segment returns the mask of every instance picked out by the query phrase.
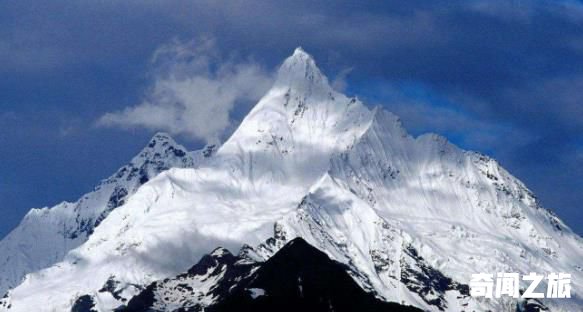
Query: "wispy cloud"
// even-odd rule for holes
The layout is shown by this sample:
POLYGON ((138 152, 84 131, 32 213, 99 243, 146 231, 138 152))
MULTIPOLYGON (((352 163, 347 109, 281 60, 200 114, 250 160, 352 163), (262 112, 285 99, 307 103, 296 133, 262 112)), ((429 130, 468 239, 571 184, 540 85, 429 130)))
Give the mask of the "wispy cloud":
POLYGON ((346 89, 348 84, 347 83, 347 78, 349 74, 353 71, 353 67, 349 67, 343 69, 336 75, 331 84, 334 89, 340 92, 344 92, 346 89))
POLYGON ((252 60, 236 61, 234 57, 224 58, 216 48, 214 40, 208 38, 186 42, 175 40, 158 48, 152 57, 153 75, 153 82, 142 102, 137 105, 114 112, 105 113, 97 122, 99 126, 118 127, 126 129, 140 127, 156 130, 164 130, 176 134, 184 134, 207 141, 216 141, 232 123, 230 113, 238 103, 256 101, 266 92, 272 82, 272 75, 252 60))

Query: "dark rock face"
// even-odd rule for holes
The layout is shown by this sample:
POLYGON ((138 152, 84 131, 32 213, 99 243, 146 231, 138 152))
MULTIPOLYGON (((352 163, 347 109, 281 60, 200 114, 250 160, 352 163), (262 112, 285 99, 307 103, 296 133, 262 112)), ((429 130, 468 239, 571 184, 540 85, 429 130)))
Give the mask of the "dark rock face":
POLYGON ((211 144, 213 145, 209 145, 204 148, 203 152, 202 152, 204 157, 206 158, 210 157, 215 154, 218 148, 216 144, 211 144))
POLYGON ((469 286, 464 284, 457 283, 450 278, 444 275, 438 270, 432 267, 421 257, 413 246, 405 246, 404 251, 416 264, 417 270, 415 269, 404 260, 401 263, 401 281, 405 284, 407 288, 416 293, 426 302, 431 305, 437 306, 442 311, 447 309, 447 302, 445 299, 445 292, 451 290, 457 290, 463 296, 469 296, 469 286))
POLYGON ((540 312, 549 311, 549 308, 542 303, 539 299, 534 299, 530 298, 518 303, 516 311, 519 312, 540 312))
POLYGON ((157 283, 151 283, 146 289, 136 296, 132 298, 125 309, 121 309, 121 311, 127 311, 125 312, 134 311, 156 311, 152 309, 155 302, 155 292, 157 287, 157 283))
POLYGON ((168 306, 182 306, 176 311, 201 311, 204 307, 200 300, 204 298, 222 298, 240 281, 249 277, 258 264, 233 255, 227 250, 223 248, 217 248, 211 253, 202 257, 200 261, 185 273, 172 278, 152 283, 143 291, 129 301, 124 311, 166 311, 168 306), (205 290, 195 289, 193 285, 204 285, 205 290))
POLYGON ((111 294, 114 299, 119 300, 124 300, 121 296, 121 292, 122 292, 119 288, 118 290, 119 283, 120 282, 116 281, 114 276, 111 276, 106 282, 103 287, 98 291, 101 293, 106 293, 106 292, 111 294))
POLYGON ((138 295, 130 300, 124 311, 199 311, 216 312, 239 311, 335 311, 343 312, 359 311, 422 311, 416 308, 381 301, 371 294, 364 291, 348 274, 345 266, 330 259, 327 255, 310 245, 301 238, 296 238, 288 243, 272 257, 263 263, 252 262, 248 258, 233 255, 224 249, 220 248, 205 256, 187 272, 174 278, 153 283, 138 295), (195 284, 199 285, 206 282, 213 282, 207 293, 191 288, 195 284), (211 298, 210 304, 203 299, 211 298))
POLYGON ((77 298, 72 307, 71 312, 96 312, 98 311, 94 309, 95 305, 94 301, 92 297, 88 295, 84 295, 77 298))
POLYGON ((246 311, 336 311, 340 312, 359 311, 422 311, 416 308, 382 301, 367 293, 347 274, 347 268, 343 265, 330 259, 327 255, 310 245, 301 238, 297 238, 291 241, 271 258, 260 266, 252 278, 241 284, 223 300, 212 306, 208 307, 208 312, 246 311))

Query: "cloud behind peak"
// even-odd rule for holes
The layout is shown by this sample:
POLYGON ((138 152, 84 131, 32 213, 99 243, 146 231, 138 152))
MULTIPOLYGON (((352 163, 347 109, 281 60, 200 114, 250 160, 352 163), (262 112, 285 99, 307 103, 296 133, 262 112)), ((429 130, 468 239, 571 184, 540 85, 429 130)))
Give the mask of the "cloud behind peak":
POLYGON ((235 57, 223 58, 216 48, 213 39, 203 38, 203 39, 186 42, 175 40, 158 48, 154 53, 152 59, 152 84, 139 104, 103 114, 96 123, 100 126, 128 129, 140 127, 155 130, 164 130, 174 134, 181 134, 209 142, 218 140, 232 125, 231 113, 237 104, 255 102, 266 92, 272 82, 272 75, 262 67, 251 60, 235 61, 235 57))

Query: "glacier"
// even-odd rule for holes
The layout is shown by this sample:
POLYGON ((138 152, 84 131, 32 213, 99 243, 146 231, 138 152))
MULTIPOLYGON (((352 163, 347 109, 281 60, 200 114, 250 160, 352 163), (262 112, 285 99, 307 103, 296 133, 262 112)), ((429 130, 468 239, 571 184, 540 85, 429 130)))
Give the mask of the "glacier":
MULTIPOLYGON (((309 54, 299 48, 280 66, 274 85, 246 116, 231 137, 210 157, 197 164, 163 170, 137 189, 78 242, 70 243, 41 265, 24 268, 18 274, 28 273, 19 285, 12 288, 0 302, 0 311, 67 311, 79 296, 93 296, 99 311, 110 311, 124 304, 148 284, 186 271, 203 255, 219 246, 243 252, 259 261, 268 259, 293 238, 300 237, 348 267, 351 275, 360 286, 385 300, 408 304, 430 311, 515 311, 521 302, 511 298, 492 300, 471 297, 466 293, 471 273, 520 272, 566 272, 572 274, 572 299, 540 300, 552 311, 578 311, 583 305, 580 289, 583 284, 583 240, 550 211, 540 206, 534 194, 493 159, 479 153, 462 150, 435 133, 413 137, 406 132, 398 117, 380 107, 370 109, 357 98, 348 97, 334 90, 309 54), (118 296, 97 291, 113 279, 118 286, 118 296)), ((70 216, 56 216, 58 228, 70 216)), ((45 252, 40 248, 31 258, 37 257, 45 252)), ((11 250, 20 250, 16 239, 11 250)))

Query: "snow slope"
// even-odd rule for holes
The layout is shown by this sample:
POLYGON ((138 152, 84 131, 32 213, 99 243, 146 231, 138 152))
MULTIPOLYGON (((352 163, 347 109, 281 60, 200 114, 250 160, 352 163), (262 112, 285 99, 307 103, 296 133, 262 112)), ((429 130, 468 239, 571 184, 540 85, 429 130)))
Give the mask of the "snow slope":
MULTIPOLYGON (((17 285, 26 274, 42 269, 62 260, 66 253, 84 243, 94 230, 106 217, 111 211, 121 205, 144 183, 162 171, 172 167, 193 167, 204 157, 203 151, 189 152, 182 146, 177 143, 165 133, 157 133, 143 150, 127 164, 110 177, 102 181, 90 192, 84 195, 74 203, 63 202, 51 208, 33 209, 28 213, 19 225, 4 238, 0 242, 0 295, 2 295, 10 288, 17 285)), ((208 156, 213 152, 210 148, 205 152, 208 156)))
POLYGON ((123 205, 111 212, 84 244, 69 253, 63 261, 47 269, 31 274, 1 302, 12 311, 66 311, 79 296, 91 295, 100 311, 108 311, 121 305, 151 282, 186 271, 207 251, 221 245, 233 251, 244 245, 243 252, 259 260, 266 260, 288 241, 299 236, 337 260, 348 265, 350 273, 361 286, 388 300, 408 303, 429 310, 459 311, 463 309, 515 311, 517 303, 510 300, 483 301, 470 298, 467 294, 470 274, 478 272, 566 272, 572 274, 572 300, 543 301, 555 311, 575 311, 581 307, 583 241, 553 214, 539 206, 533 194, 521 183, 488 157, 459 149, 438 135, 430 134, 414 138, 406 133, 397 117, 376 107, 372 112, 359 101, 334 91, 311 57, 300 48, 280 68, 276 83, 251 111, 231 137, 212 158, 195 169, 169 169, 145 184, 123 205), (97 291, 113 278, 122 294, 117 298, 97 291))

